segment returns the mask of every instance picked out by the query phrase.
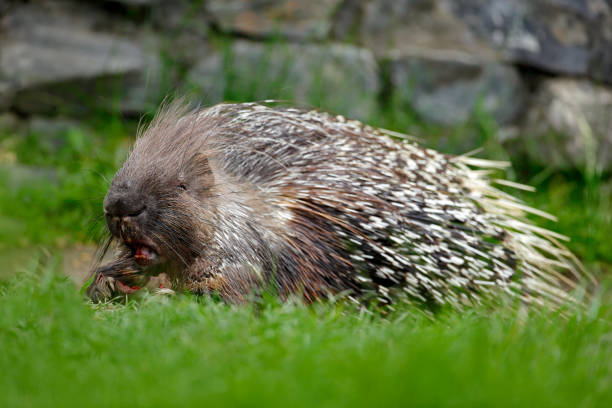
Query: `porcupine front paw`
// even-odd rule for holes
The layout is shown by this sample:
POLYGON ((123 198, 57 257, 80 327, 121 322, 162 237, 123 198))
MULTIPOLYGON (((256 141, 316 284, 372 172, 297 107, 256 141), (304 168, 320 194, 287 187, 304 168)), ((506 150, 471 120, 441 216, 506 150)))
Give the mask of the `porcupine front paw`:
POLYGON ((141 288, 138 286, 131 286, 116 279, 110 276, 105 275, 99 272, 96 272, 93 281, 87 289, 86 294, 93 302, 100 302, 108 300, 118 295, 134 293, 141 288))
POLYGON ((89 286, 86 291, 87 296, 94 302, 101 302, 110 299, 116 292, 116 280, 110 276, 106 276, 98 272, 96 272, 92 282, 89 286))

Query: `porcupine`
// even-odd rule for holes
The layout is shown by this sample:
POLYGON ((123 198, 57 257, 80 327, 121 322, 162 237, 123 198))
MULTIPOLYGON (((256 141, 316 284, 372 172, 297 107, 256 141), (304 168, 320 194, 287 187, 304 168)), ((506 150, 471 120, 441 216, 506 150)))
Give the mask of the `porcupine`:
POLYGON ((255 291, 270 286, 283 298, 295 295, 309 302, 342 293, 354 301, 390 304, 403 301, 461 308, 504 292, 530 303, 565 303, 577 279, 585 276, 577 259, 558 241, 565 237, 541 228, 526 220, 526 213, 547 216, 494 187, 486 169, 505 165, 466 156, 448 156, 406 140, 390 137, 390 132, 324 112, 251 103, 217 105, 206 109, 189 109, 179 102, 165 107, 136 141, 130 154, 112 181, 103 204, 108 229, 119 248, 115 261, 94 270, 94 279, 87 292, 93 301, 132 291, 148 277, 164 271, 177 287, 198 294, 214 293, 230 303, 246 302, 255 291))

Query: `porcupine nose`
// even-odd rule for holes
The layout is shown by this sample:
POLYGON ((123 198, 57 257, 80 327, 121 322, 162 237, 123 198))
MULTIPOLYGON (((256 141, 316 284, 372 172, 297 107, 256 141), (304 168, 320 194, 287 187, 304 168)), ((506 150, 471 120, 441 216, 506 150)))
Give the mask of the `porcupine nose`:
POLYGON ((120 223, 129 223, 140 217, 145 211, 146 207, 137 190, 128 184, 119 184, 121 185, 111 187, 104 200, 104 210, 108 227, 113 234, 118 235, 120 223))

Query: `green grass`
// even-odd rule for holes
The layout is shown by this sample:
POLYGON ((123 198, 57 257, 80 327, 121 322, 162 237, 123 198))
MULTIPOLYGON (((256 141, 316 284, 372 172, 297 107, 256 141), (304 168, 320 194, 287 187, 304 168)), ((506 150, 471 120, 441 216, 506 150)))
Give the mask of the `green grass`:
POLYGON ((583 180, 578 176, 555 174, 545 181, 530 183, 538 189, 537 193, 519 194, 523 199, 531 205, 555 215, 559 219, 555 222, 541 219, 537 220, 540 225, 552 230, 559 231, 571 238, 567 245, 599 276, 612 274, 612 242, 609 237, 612 230, 612 180, 598 179, 591 183, 583 180))
POLYGON ((104 225, 101 221, 101 203, 114 173, 125 158, 136 130, 136 124, 122 121, 116 116, 101 116, 88 124, 54 135, 31 133, 25 135, 15 134, 0 134, 0 153, 5 153, 7 163, 0 162, 0 247, 25 247, 35 244, 60 245, 96 239, 104 225))
POLYGON ((606 407, 612 399, 612 309, 602 305, 564 319, 553 312, 531 311, 525 314, 502 309, 479 308, 460 313, 443 313, 433 321, 414 309, 405 308, 386 318, 361 313, 339 304, 304 306, 271 301, 255 306, 232 307, 206 299, 197 299, 184 295, 172 297, 146 296, 138 301, 95 307, 85 302, 68 280, 57 275, 53 261, 31 266, 28 271, 0 284, 0 407, 57 406, 274 406, 309 407, 328 406, 503 407, 507 406, 606 407))

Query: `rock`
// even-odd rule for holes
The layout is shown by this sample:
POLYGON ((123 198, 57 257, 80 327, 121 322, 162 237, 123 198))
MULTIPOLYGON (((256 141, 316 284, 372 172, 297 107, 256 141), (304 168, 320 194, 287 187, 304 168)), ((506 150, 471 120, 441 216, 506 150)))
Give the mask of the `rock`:
POLYGON ((20 0, 0 0, 0 17, 1 17, 8 12, 11 8, 15 6, 15 4, 20 0))
POLYGON ((458 51, 490 58, 495 56, 493 49, 484 41, 478 38, 463 21, 456 16, 447 4, 439 0, 373 0, 366 4, 361 29, 361 37, 364 44, 382 58, 392 52, 396 54, 405 50, 411 53, 416 49, 433 50, 458 51))
POLYGON ((591 172, 612 171, 612 99, 612 88, 577 79, 550 79, 542 83, 531 105, 523 131, 523 139, 520 148, 525 151, 533 162, 559 169, 585 169, 591 172))
POLYGON ((440 0, 374 0, 366 4, 361 31, 362 41, 381 58, 389 61, 390 84, 392 91, 402 102, 407 103, 427 121, 445 125, 453 125, 465 122, 479 104, 501 123, 512 121, 519 114, 525 94, 521 80, 515 68, 501 63, 499 53, 476 35, 465 22, 458 17, 447 2, 440 0))
POLYGON ((478 106, 492 115, 499 123, 506 123, 516 118, 523 104, 525 92, 522 82, 515 68, 490 60, 483 59, 470 54, 457 51, 438 51, 419 49, 409 51, 405 49, 390 56, 390 79, 393 91, 400 101, 407 103, 420 115, 428 121, 445 125, 455 125, 466 121, 478 106))
POLYGON ((336 41, 346 41, 355 42, 358 38, 359 28, 364 12, 365 4, 365 0, 343 0, 338 7, 334 16, 331 31, 332 38, 336 41))
POLYGON ((189 74, 189 80, 204 95, 205 103, 209 104, 225 100, 251 100, 280 99, 320 107, 357 118, 366 119, 376 110, 377 98, 380 88, 380 83, 377 65, 373 55, 367 50, 351 46, 334 44, 325 46, 289 44, 264 44, 245 41, 236 41, 223 53, 217 53, 209 56, 200 61, 189 74))
POLYGON ((307 2, 275 0, 262 1, 232 0, 207 0, 206 5, 209 12, 218 26, 224 31, 259 38, 279 35, 286 38, 300 40, 314 39, 318 40, 327 38, 330 32, 332 17, 341 1, 342 0, 312 0, 307 2))
POLYGON ((63 27, 94 32, 103 32, 115 34, 128 38, 138 37, 142 28, 137 25, 127 16, 118 15, 112 8, 103 7, 106 2, 101 0, 89 1, 67 0, 36 0, 32 1, 12 0, 13 5, 4 16, 0 16, 5 34, 10 37, 13 33, 27 31, 28 27, 38 25, 58 25, 63 27))
POLYGON ((612 23, 612 4, 603 0, 509 0, 444 0, 450 1, 454 14, 468 25, 480 39, 487 41, 489 45, 503 53, 508 61, 534 67, 558 74, 587 75, 601 79, 612 80, 612 23))
POLYGON ((164 2, 161 0, 105 0, 106 2, 113 3, 119 3, 127 6, 142 7, 148 7, 164 2))
MULTIPOLYGON (((151 107, 150 103, 158 96, 161 64, 157 56, 142 39, 132 39, 110 32, 100 32, 89 27, 89 23, 97 18, 81 19, 81 24, 72 24, 69 7, 58 12, 52 6, 47 14, 45 7, 32 7, 24 6, 2 20, 2 28, 6 34, 2 41, 2 51, 0 55, 0 101, 2 97, 2 88, 9 89, 3 93, 10 96, 10 105, 17 111, 31 113, 54 113, 58 112, 81 113, 96 109, 117 110, 129 114, 137 114, 151 107)), ((75 12, 78 17, 83 10, 79 8, 75 12)))
POLYGON ((589 67, 590 76, 595 79, 607 82, 612 84, 612 2, 604 3, 601 1, 597 2, 593 1, 593 4, 600 4, 601 10, 600 17, 590 26, 590 32, 595 33, 592 37, 591 52, 589 67))
POLYGON ((612 82, 612 2, 603 0, 388 0, 372 0, 366 5, 361 32, 362 42, 382 57, 392 51, 415 48, 462 51, 482 57, 535 68, 556 74, 575 75, 586 75, 596 79, 612 82))

